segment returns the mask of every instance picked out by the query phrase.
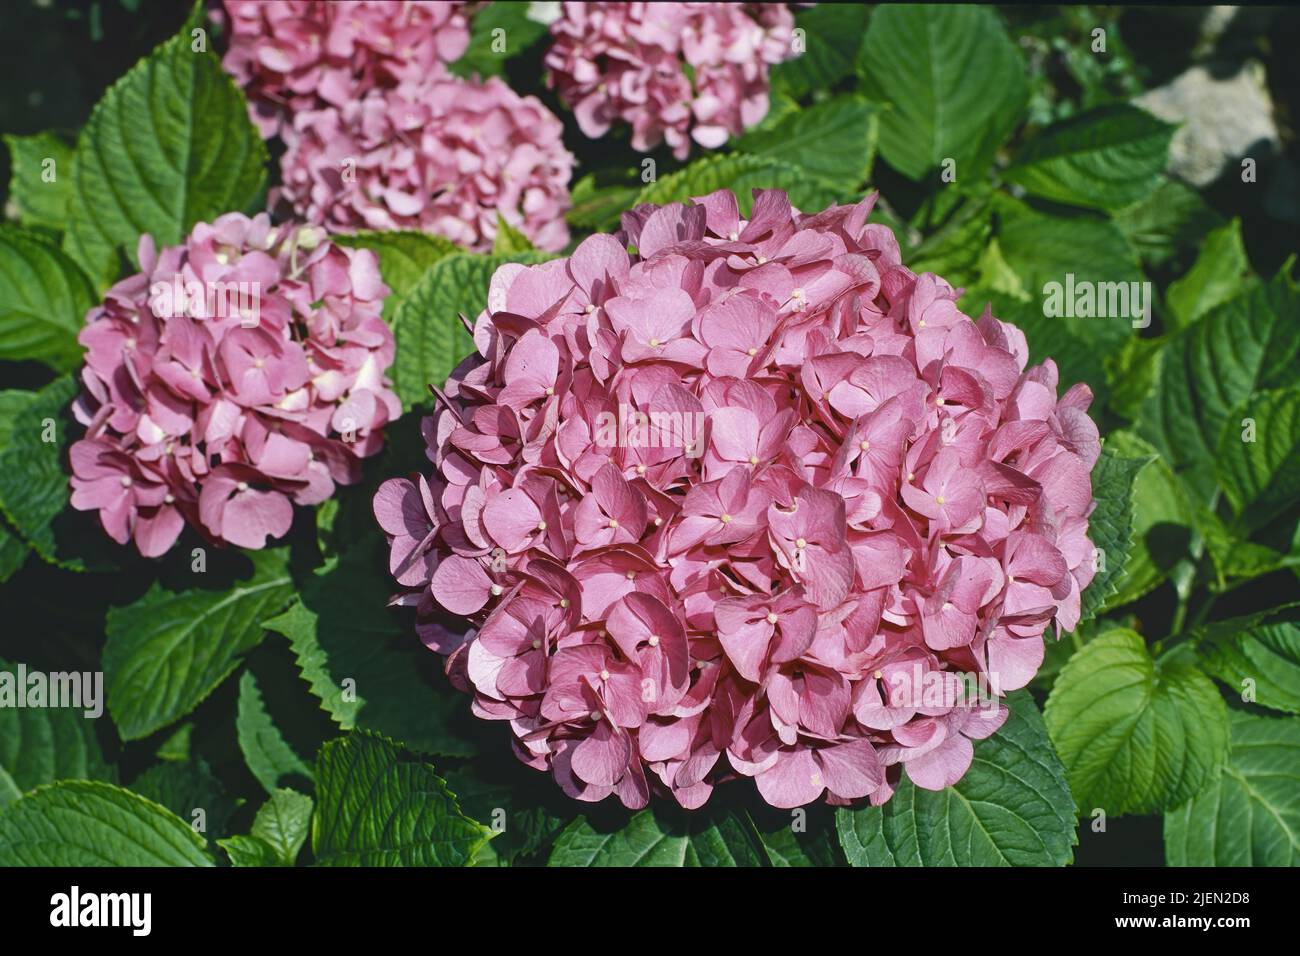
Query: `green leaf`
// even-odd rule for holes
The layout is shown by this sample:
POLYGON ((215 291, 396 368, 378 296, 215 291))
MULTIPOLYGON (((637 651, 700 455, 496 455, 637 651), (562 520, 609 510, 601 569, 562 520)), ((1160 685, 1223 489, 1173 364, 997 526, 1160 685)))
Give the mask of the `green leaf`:
POLYGON ((1019 184, 1031 195, 1074 205, 1107 210, 1120 208, 1142 200, 1160 184, 1174 127, 1137 108, 1126 104, 1110 104, 1053 124, 1022 145, 1012 166, 1004 174, 1008 181, 1019 184))
POLYGON ((1175 329, 1186 328, 1216 308, 1241 293, 1244 289, 1250 269, 1241 234, 1241 220, 1235 218, 1229 223, 1210 232, 1204 241, 1200 254, 1191 270, 1183 277, 1171 283, 1166 293, 1170 324, 1175 329))
POLYGON ((457 254, 444 257, 428 268, 392 316, 397 349, 395 363, 391 370, 396 390, 407 409, 430 402, 429 384, 441 386, 454 368, 474 350, 473 342, 458 315, 463 314, 472 322, 486 306, 490 279, 498 267, 509 261, 536 263, 552 258, 549 254, 534 252, 505 257, 457 254))
POLYGON ((313 803, 312 798, 289 789, 279 789, 272 792, 269 800, 259 809, 252 827, 251 835, 272 847, 281 864, 287 866, 293 865, 308 835, 312 817, 313 803))
POLYGON ((837 836, 834 811, 825 805, 818 804, 791 811, 784 811, 765 806, 751 810, 750 816, 770 864, 775 867, 798 868, 844 866, 846 861, 837 836))
POLYGON ((634 205, 649 203, 660 205, 681 202, 722 189, 729 189, 735 193, 742 216, 747 216, 752 208, 752 189, 785 189, 796 207, 806 210, 818 210, 837 202, 856 201, 862 197, 860 191, 823 182, 800 167, 764 157, 740 153, 706 157, 645 186, 634 205))
POLYGON ((466 757, 477 750, 464 728, 474 722, 468 712, 468 699, 453 689, 439 673, 440 660, 418 641, 411 621, 386 601, 393 588, 384 571, 387 564, 378 547, 354 546, 342 560, 330 562, 300 585, 299 600, 264 626, 287 637, 303 676, 327 713, 345 730, 368 728, 403 740, 407 746, 419 752, 466 757))
POLYGON ((9 804, 17 800, 22 796, 22 792, 7 771, 0 765, 0 811, 9 804))
POLYGON ((937 792, 920 789, 910 782, 905 771, 892 799, 881 807, 840 808, 837 812, 838 836, 850 863, 855 866, 1060 866, 1071 863, 1076 836, 1075 804, 1041 718, 1027 691, 1016 691, 1006 699, 1010 715, 996 734, 975 743, 972 766, 956 785, 937 792))
POLYGON ((47 785, 10 804, 0 816, 0 866, 213 866, 213 861, 205 851, 203 839, 170 811, 134 793, 106 783, 87 781, 65 781, 47 785))
POLYGON ((153 801, 169 810, 208 840, 210 851, 215 851, 216 838, 225 835, 230 821, 239 807, 204 760, 197 758, 191 761, 167 761, 147 769, 132 782, 131 790, 138 795, 153 801))
POLYGON ((1205 669, 1244 697, 1248 685, 1253 692, 1248 699, 1259 706, 1300 715, 1300 613, 1293 607, 1212 623, 1198 632, 1198 649, 1205 669))
POLYGON ((465 52, 460 59, 449 67, 454 75, 465 78, 475 75, 484 78, 503 74, 506 62, 534 44, 547 33, 547 26, 528 17, 530 2, 506 2, 495 1, 480 8, 472 17, 470 41, 465 52), (498 35, 506 47, 500 52, 493 49, 496 38, 493 32, 499 29, 504 32, 498 35))
POLYGON ((1119 431, 1110 434, 1106 440, 1107 451, 1119 457, 1147 462, 1134 475, 1131 492, 1132 548, 1122 574, 1116 577, 1118 588, 1105 602, 1104 608, 1109 609, 1133 602, 1159 585, 1178 561, 1189 555, 1195 515, 1185 490, 1153 446, 1131 432, 1119 431))
POLYGON ((617 229, 622 212, 631 208, 639 192, 638 186, 621 183, 599 184, 595 174, 587 174, 578 180, 571 190, 572 206, 566 215, 567 221, 575 228, 603 232, 611 232, 617 229))
POLYGON ((117 252, 123 249, 134 262, 138 237, 148 232, 160 247, 177 244, 196 222, 210 221, 222 213, 251 209, 258 199, 266 177, 267 150, 249 118, 246 100, 232 78, 223 71, 215 52, 193 53, 189 31, 183 30, 133 67, 105 93, 79 135, 73 162, 73 190, 64 247, 95 281, 105 285, 117 272, 117 252))
POLYGON ((738 151, 783 162, 800 168, 834 186, 850 187, 864 183, 870 176, 878 136, 879 108, 860 97, 844 95, 792 112, 769 129, 751 131, 732 144, 738 151))
POLYGON ((1205 552, 1210 556, 1218 579, 1209 583, 1211 590, 1222 591, 1231 586, 1230 582, 1258 577, 1285 567, 1300 567, 1300 553, 1283 554, 1270 547, 1241 538, 1239 534, 1228 528, 1214 512, 1206 508, 1199 508, 1195 513, 1196 526, 1205 544, 1205 552))
POLYGON ((1214 463, 1223 491, 1234 512, 1248 529, 1259 529, 1300 502, 1300 387, 1291 387, 1258 393, 1236 407, 1225 426, 1214 463))
POLYGON ((113 567, 112 556, 122 550, 105 536, 96 516, 68 509, 70 494, 67 461, 70 430, 78 428, 68 410, 78 388, 71 375, 56 379, 38 392, 23 392, 5 402, 11 413, 9 434, 0 438, 0 511, 17 533, 46 561, 71 570, 105 569, 113 567))
POLYGON ((880 151, 885 161, 913 181, 927 177, 947 159, 955 159, 957 183, 978 182, 994 154, 1021 121, 1028 95, 1025 64, 991 8, 964 6, 882 5, 874 9, 859 58, 866 91, 872 99, 888 101, 894 108, 881 116, 880 151))
POLYGON ((664 806, 637 812, 620 828, 612 831, 596 827, 585 817, 576 818, 556 840, 547 864, 552 867, 753 867, 765 865, 767 858, 753 824, 743 812, 723 809, 682 812, 664 806))
POLYGON ((236 729, 239 745, 250 771, 268 793, 273 793, 283 777, 294 775, 312 779, 311 770, 292 749, 273 722, 264 702, 253 673, 246 670, 240 680, 236 722, 236 729))
POLYGON ((56 135, 48 131, 28 136, 6 134, 3 138, 9 148, 11 157, 11 174, 8 196, 17 207, 19 221, 26 227, 42 227, 61 232, 66 224, 68 199, 72 181, 72 148, 56 135))
POLYGON ((1045 706, 1045 722, 1065 767, 1072 792, 1082 809, 1101 807, 1110 815, 1152 813, 1179 805, 1208 785, 1222 766, 1228 747, 1227 709, 1213 683, 1194 666, 1189 654, 1174 652, 1153 661, 1138 633, 1118 628, 1101 635, 1078 651, 1059 675, 1045 706))
POLYGON ((1148 457, 1123 457, 1113 452, 1107 444, 1095 465, 1091 476, 1095 509, 1089 517, 1088 536, 1097 552, 1097 568, 1095 576, 1081 596, 1081 621, 1087 621, 1105 607, 1125 580, 1124 576, 1134 547, 1133 526, 1133 488, 1138 475, 1152 459, 1148 457))
POLYGON ((0 360, 38 359, 59 372, 72 370, 80 364, 81 350, 77 336, 96 297, 90 282, 75 263, 54 245, 38 235, 10 227, 0 227, 0 360))
POLYGON ((499 861, 512 862, 518 857, 532 855, 556 837, 573 814, 562 816, 519 777, 525 774, 537 777, 536 771, 520 766, 511 767, 506 773, 488 776, 492 772, 476 761, 444 774, 446 783, 465 813, 477 820, 485 821, 496 833, 488 847, 499 861))
POLYGON ((188 714, 238 666, 240 656, 259 644, 265 635, 260 622, 283 608, 293 593, 284 549, 248 553, 253 571, 229 589, 169 591, 156 582, 143 597, 129 605, 109 609, 103 663, 107 684, 108 704, 121 735, 126 741, 142 738, 188 714))
MULTIPOLYGON (((43 784, 66 779, 113 779, 112 769, 105 760, 95 731, 96 719, 84 716, 90 708, 86 695, 95 693, 85 680, 91 674, 80 674, 83 708, 45 706, 19 708, 4 688, 12 680, 15 694, 20 681, 18 666, 0 660, 0 767, 20 791, 27 791, 43 784)), ((101 698, 98 703, 102 711, 103 702, 101 698)))
POLYGON ((332 866, 464 866, 491 836, 491 831, 463 814, 446 785, 431 766, 404 752, 399 745, 379 735, 360 730, 344 738, 325 743, 317 760, 318 807, 312 829, 312 849, 318 864, 332 866))
POLYGON ((1185 804, 1164 814, 1164 839, 1167 863, 1171 866, 1300 866, 1300 793, 1295 782, 1300 779, 1300 718, 1265 718, 1234 711, 1231 717, 1231 752, 1221 775, 1206 791, 1185 804))
POLYGON ((497 223, 497 229, 493 245, 492 254, 506 256, 534 251, 534 247, 528 238, 520 231, 511 225, 498 212, 497 223))
POLYGON ((1207 233, 1223 223, 1222 217, 1205 202, 1198 191, 1179 181, 1166 178, 1144 199, 1114 213, 1114 221, 1132 248, 1147 265, 1157 267, 1189 257, 1197 251, 1207 233))
POLYGON ((785 62, 774 65, 770 71, 772 89, 798 100, 812 93, 830 89, 853 72, 860 41, 866 24, 867 10, 864 6, 851 4, 820 4, 814 7, 798 11, 795 18, 796 26, 804 31, 804 49, 785 62))
POLYGON ((379 256, 381 276, 392 292, 383 303, 383 316, 391 325, 399 307, 430 266, 445 257, 462 251, 460 247, 442 237, 416 231, 383 231, 332 235, 330 239, 338 245, 372 250, 379 256))
POLYGON ((275 848, 264 840, 250 835, 238 835, 216 841, 226 852, 233 867, 276 867, 284 865, 275 848))
POLYGON ((1163 457, 1203 502, 1208 502, 1217 487, 1213 459, 1227 431, 1239 435, 1240 419, 1234 421, 1231 413, 1257 390, 1293 385, 1296 365, 1300 358, 1300 295, 1283 272, 1271 281, 1254 285, 1175 337, 1163 353, 1159 383, 1142 407, 1138 430, 1160 450, 1163 457))
MULTIPOLYGON (((991 239, 992 223, 988 203, 981 201, 967 201, 939 228, 929 231, 925 238, 908 257, 909 267, 918 274, 927 271, 941 275, 953 285, 973 285, 981 275, 995 260, 1001 261, 1001 254, 995 239, 991 239)), ((1014 289, 1003 286, 995 276, 985 274, 985 284, 992 289, 1015 295, 1014 289)), ((1013 288, 1021 285, 1017 276, 1013 288)))

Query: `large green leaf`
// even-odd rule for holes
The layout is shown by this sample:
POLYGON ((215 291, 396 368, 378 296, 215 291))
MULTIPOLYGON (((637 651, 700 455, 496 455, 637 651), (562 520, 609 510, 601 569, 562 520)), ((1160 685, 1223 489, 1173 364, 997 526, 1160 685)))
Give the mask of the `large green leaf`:
POLYGON ((796 166, 840 189, 864 183, 870 176, 878 135, 878 107, 859 97, 843 95, 792 112, 769 128, 751 131, 733 144, 738 151, 773 159, 796 166))
MULTIPOLYGON (((40 785, 66 779, 113 779, 112 769, 105 760, 95 731, 96 719, 85 716, 87 709, 49 706, 19 708, 11 701, 0 706, 0 770, 6 771, 21 792, 30 790, 40 785)), ((10 675, 7 679, 18 681, 18 667, 0 660, 0 674, 10 675)), ((88 687, 83 683, 83 702, 88 704, 86 697, 88 687)), ((93 675, 81 674, 82 680, 93 675)))
POLYGON ((1125 577, 1125 573, 1134 547, 1133 522, 1133 489, 1137 477, 1152 459, 1148 457, 1125 457, 1105 447, 1092 472, 1093 495, 1096 505, 1089 519, 1088 536, 1097 552, 1097 568, 1095 576, 1081 596, 1081 620, 1087 621, 1112 601, 1125 577))
POLYGON ((130 789, 136 794, 152 801, 171 811, 207 840, 210 853, 215 851, 218 838, 227 834, 230 820, 239 806, 204 760, 196 758, 188 761, 164 761, 149 768, 132 781, 130 789))
POLYGON ((1212 231, 1205 237, 1201 252, 1191 270, 1181 278, 1171 283, 1166 293, 1170 324, 1175 329, 1186 328, 1214 309, 1241 293, 1245 287, 1250 267, 1242 239, 1240 219, 1234 219, 1227 224, 1212 231))
POLYGON ((881 118, 880 151, 886 162, 914 181, 930 175, 947 159, 956 160, 956 182, 978 182, 994 153, 1009 137, 1021 119, 1027 101, 1028 87, 1023 59, 1007 35, 995 12, 988 7, 968 6, 881 5, 874 9, 859 60, 868 95, 893 105, 881 118))
POLYGON ((1025 143, 1004 176, 1035 196, 1075 205, 1101 209, 1116 209, 1142 200, 1160 184, 1167 158, 1169 143, 1176 128, 1128 104, 1111 104, 1055 123, 1025 143))
POLYGON ((292 749, 274 723, 267 709, 252 671, 245 671, 240 680, 236 720, 236 732, 240 748, 253 775, 268 793, 274 793, 281 779, 287 776, 300 776, 310 780, 312 776, 311 770, 292 749))
POLYGON ((849 184, 827 184, 797 165, 766 157, 739 153, 706 157, 647 185, 637 198, 636 204, 651 203, 659 205, 686 201, 724 188, 735 192, 742 215, 747 215, 752 210, 752 189, 781 189, 787 192, 793 205, 800 209, 815 212, 837 202, 856 202, 862 195, 849 184))
POLYGON ((489 829, 464 815, 446 785, 431 766, 404 752, 400 746, 379 735, 360 730, 344 738, 326 743, 317 759, 317 809, 312 828, 312 849, 318 864, 334 866, 463 866, 492 835, 489 829))
POLYGON ((378 254, 382 278, 392 291, 383 304, 383 317, 391 323, 398 308, 430 266, 442 258, 462 251, 457 245, 442 237, 416 231, 366 231, 353 234, 336 234, 331 237, 334 243, 352 248, 368 249, 378 254))
POLYGON ((1132 248, 1146 264, 1154 267, 1191 260, 1209 231, 1224 224, 1222 217, 1208 205, 1197 190, 1179 181, 1166 178, 1144 199, 1114 213, 1114 221, 1132 248))
POLYGON ((54 133, 45 132, 27 136, 7 135, 3 137, 11 152, 11 175, 8 197, 17 207, 19 221, 26 227, 37 227, 61 231, 66 225, 68 200, 72 185, 72 148, 54 133))
POLYGON ((1159 383, 1142 407, 1138 430, 1156 446, 1176 473, 1206 502, 1217 488, 1213 459, 1228 429, 1239 433, 1240 421, 1232 421, 1233 410, 1258 390, 1294 385, 1296 363, 1300 360, 1300 296, 1286 274, 1280 272, 1271 282, 1258 284, 1216 309, 1173 339, 1163 353, 1159 383))
POLYGON ((796 26, 802 30, 803 51, 795 50, 792 58, 772 67, 770 73, 772 88, 798 100, 811 93, 830 89, 852 72, 866 23, 867 11, 866 6, 854 4, 819 4, 796 13, 796 26))
POLYGON ((1076 836, 1074 803, 1060 763, 1048 739, 1043 720, 1027 691, 1017 691, 1008 696, 1009 717, 996 734, 975 743, 972 766, 957 784, 937 792, 917 788, 904 774, 891 800, 882 807, 839 808, 837 818, 840 841, 852 866, 1062 866, 1071 863, 1076 836))
POLYGON ((81 351, 77 336, 84 323, 85 315, 95 301, 94 289, 77 264, 50 242, 38 235, 11 227, 1 227, 0 232, 0 359, 15 361, 36 358, 58 371, 70 371, 80 363, 81 351))
POLYGON ((160 246, 178 243, 197 221, 210 221, 223 213, 253 208, 264 183, 267 150, 249 118, 245 98, 231 77, 223 71, 215 51, 194 52, 188 29, 158 47, 107 90, 81 131, 73 160, 73 185, 65 247, 95 281, 106 284, 116 272, 119 249, 134 259, 138 237, 148 232, 160 246))
POLYGON ((80 867, 85 866, 213 866, 200 836, 168 810, 136 794, 106 783, 87 781, 64 781, 45 786, 10 804, 0 815, 0 866, 80 867))
POLYGON ((1228 746, 1228 712, 1214 684, 1196 666, 1184 647, 1154 661, 1138 633, 1118 628, 1101 635, 1078 651, 1058 676, 1045 707, 1045 720, 1079 806, 1087 812, 1098 806, 1111 815, 1157 812, 1181 804, 1208 785, 1221 768, 1228 746))
POLYGON ((1234 693, 1245 696, 1248 686, 1254 692, 1248 695, 1250 702, 1272 709, 1300 715, 1300 611, 1293 607, 1212 623, 1198 633, 1199 649, 1205 669, 1231 687, 1234 693))
POLYGON ((261 622, 283 608, 293 593, 284 549, 279 549, 249 553, 253 569, 235 584, 215 590, 196 588, 174 593, 156 582, 142 598, 128 605, 110 609, 107 620, 107 639, 103 659, 109 708, 124 740, 140 739, 188 714, 236 668, 241 655, 255 647, 265 637, 261 622))
POLYGON ((70 434, 77 427, 68 410, 78 388, 72 376, 63 376, 36 392, 21 392, 3 402, 11 416, 7 436, 0 434, 0 511, 17 532, 44 560, 72 570, 109 569, 121 551, 104 533, 95 515, 68 509, 70 493, 67 457, 70 434))
POLYGON ((1253 530, 1265 526, 1279 515, 1300 503, 1300 387, 1293 386, 1258 393, 1236 407, 1224 426, 1214 464, 1225 496, 1245 527, 1253 530), (1247 423, 1253 423, 1253 437, 1247 431, 1247 423))
MULTIPOLYGON (((1132 547, 1119 575, 1110 578, 1119 586, 1104 602, 1104 609, 1118 607, 1136 600, 1158 586, 1177 563, 1188 554, 1195 517, 1185 490, 1153 446, 1130 431, 1112 432, 1106 439, 1107 452, 1122 458, 1133 459, 1148 463, 1138 469, 1132 481, 1131 500, 1132 547)), ((1109 507, 1101 519, 1109 521, 1111 513, 1109 507)), ((1099 520, 1095 514, 1091 522, 1096 525, 1099 520)))
POLYGON ((465 728, 475 723, 468 713, 468 699, 456 692, 438 672, 440 659, 418 642, 412 622, 402 610, 388 607, 388 596, 394 589, 378 547, 356 546, 342 560, 330 562, 300 585, 299 598, 282 614, 264 623, 266 627, 287 637, 304 678, 324 709, 344 730, 367 728, 398 738, 418 752, 467 757, 476 749, 465 728))
POLYGON ((1164 814, 1164 838, 1167 863, 1171 866, 1300 866, 1300 725, 1300 718, 1263 718, 1234 711, 1231 721, 1232 748, 1221 775, 1206 791, 1185 804, 1164 814))
POLYGON ((496 269, 504 263, 515 261, 534 263, 551 258, 548 254, 535 252, 506 257, 460 254, 445 256, 428 268, 396 309, 391 318, 397 345, 396 360, 391 372, 397 392, 407 409, 430 402, 429 385, 441 386, 454 368, 474 350, 473 342, 459 317, 462 313, 472 322, 486 306, 489 283, 496 269))
POLYGON ((667 808, 656 807, 638 812, 621 827, 611 830, 596 827, 585 816, 575 819, 556 840, 547 865, 554 867, 679 867, 744 867, 765 865, 767 857, 752 822, 742 811, 717 809, 685 813, 667 808))

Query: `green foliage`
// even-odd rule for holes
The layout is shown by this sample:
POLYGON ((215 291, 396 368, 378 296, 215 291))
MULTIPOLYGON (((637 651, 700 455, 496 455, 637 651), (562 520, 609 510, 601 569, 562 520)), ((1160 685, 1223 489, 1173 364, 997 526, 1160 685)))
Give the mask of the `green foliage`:
POLYGON ((1074 802, 1061 765, 1049 741, 1043 720, 1026 691, 1010 694, 1008 720, 997 733, 975 744, 971 768, 957 784, 938 792, 919 789, 904 775, 892 799, 882 807, 864 806, 838 809, 837 820, 840 841, 851 865, 857 866, 1061 866, 1070 863, 1076 838, 1074 802))
POLYGON ((124 739, 139 739, 187 715, 237 667, 240 657, 263 640, 262 622, 285 605, 292 595, 286 555, 281 549, 250 553, 252 570, 227 589, 209 590, 200 587, 174 592, 157 583, 138 601, 109 610, 103 661, 109 709, 124 739))
POLYGON ((135 260, 138 237, 148 232, 159 246, 176 244, 196 222, 208 221, 225 212, 252 209, 265 185, 267 151, 248 116, 245 100, 231 77, 223 72, 215 51, 195 52, 187 30, 161 45, 106 92, 79 135, 73 159, 73 177, 64 248, 102 288, 116 275, 120 252, 135 260))
POLYGON ((77 341, 77 335, 95 298, 92 286, 78 266, 52 243, 37 234, 5 226, 0 231, 0 360, 38 359, 59 372, 71 370, 80 363, 81 349, 77 341))
POLYGON ((1194 666, 1189 654, 1174 651, 1153 661, 1139 634, 1118 628, 1095 639, 1078 651, 1057 677, 1045 709, 1045 722, 1064 766, 1071 790, 1081 809, 1101 808, 1110 815, 1156 812, 1179 805, 1205 788, 1220 770, 1228 745, 1228 711, 1212 682, 1194 666))
POLYGON ((406 753, 397 745, 379 735, 358 731, 345 738, 329 742, 318 757, 317 797, 319 806, 312 825, 312 848, 317 864, 331 866, 463 866, 492 835, 491 830, 463 815, 445 782, 429 766, 406 753))

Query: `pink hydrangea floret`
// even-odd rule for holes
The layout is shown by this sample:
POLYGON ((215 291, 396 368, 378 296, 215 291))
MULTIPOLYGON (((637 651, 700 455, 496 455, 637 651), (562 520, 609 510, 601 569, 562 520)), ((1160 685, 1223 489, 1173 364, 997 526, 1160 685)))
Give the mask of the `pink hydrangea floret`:
POLYGON ((1099 440, 1082 383, 1057 396, 1058 372, 1051 359, 1030 369, 1024 333, 985 310, 976 321, 958 309, 959 292, 937 275, 909 271, 891 229, 867 220, 875 198, 805 216, 776 190, 757 191, 747 219, 730 191, 625 214, 620 236, 591 235, 567 259, 499 268, 473 332, 477 350, 452 373, 424 430, 433 472, 384 482, 373 505, 391 544, 391 567, 426 644, 443 654, 451 681, 471 693, 477 716, 509 722, 517 754, 581 801, 616 795, 627 807, 644 807, 655 789, 694 809, 728 777, 751 776, 767 803, 781 807, 891 798, 904 771, 916 787, 938 790, 963 777, 978 741, 1006 720, 1005 694, 1028 683, 1043 661, 1045 633, 1075 628, 1095 560, 1087 534, 1099 440))
POLYGON ((184 244, 157 251, 150 236, 142 236, 137 254, 142 271, 117 283, 90 313, 78 339, 86 350, 82 392, 73 409, 88 431, 71 449, 73 508, 98 511, 103 528, 117 543, 133 543, 148 558, 169 550, 187 523, 211 541, 257 549, 288 532, 295 504, 313 505, 330 498, 336 484, 352 484, 360 478, 360 460, 381 450, 383 426, 400 415, 401 406, 385 375, 394 358, 394 337, 379 313, 387 293, 374 252, 335 246, 318 227, 272 226, 265 213, 252 218, 234 212, 195 226, 184 244))
POLYGON ((462 3, 431 0, 224 0, 223 22, 228 25, 229 43, 222 65, 246 89, 253 118, 266 139, 274 135, 300 111, 330 105, 341 107, 374 88, 391 88, 403 81, 445 74, 445 64, 459 59, 469 44, 469 29, 462 3))
POLYGON ((419 230, 438 234, 474 251, 490 249, 498 227, 498 216, 541 249, 560 250, 570 238, 564 214, 571 204, 568 187, 575 159, 562 145, 563 124, 535 97, 521 97, 495 76, 483 82, 444 77, 406 82, 392 89, 376 89, 345 104, 298 112, 284 138, 289 145, 281 163, 283 183, 274 197, 287 203, 298 217, 336 229, 419 230))
POLYGON ((665 140, 678 160, 688 156, 692 141, 712 150, 762 120, 769 110, 769 66, 795 56, 792 15, 785 4, 566 2, 550 29, 555 41, 545 57, 550 84, 573 110, 583 132, 594 139, 603 136, 617 120, 630 124, 634 149, 647 152, 665 140))

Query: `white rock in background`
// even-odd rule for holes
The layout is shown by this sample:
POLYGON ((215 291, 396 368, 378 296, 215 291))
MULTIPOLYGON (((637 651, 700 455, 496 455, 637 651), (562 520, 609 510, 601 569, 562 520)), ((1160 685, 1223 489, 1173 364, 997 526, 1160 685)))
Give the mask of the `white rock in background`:
POLYGON ((1262 64, 1249 60, 1227 76, 1217 76, 1213 66, 1194 66, 1166 85, 1150 91, 1135 99, 1134 103, 1166 121, 1183 124, 1174 136, 1170 148, 1169 171, 1193 185, 1203 187, 1216 180, 1230 163, 1249 155, 1257 159, 1279 149, 1279 139, 1262 64))

